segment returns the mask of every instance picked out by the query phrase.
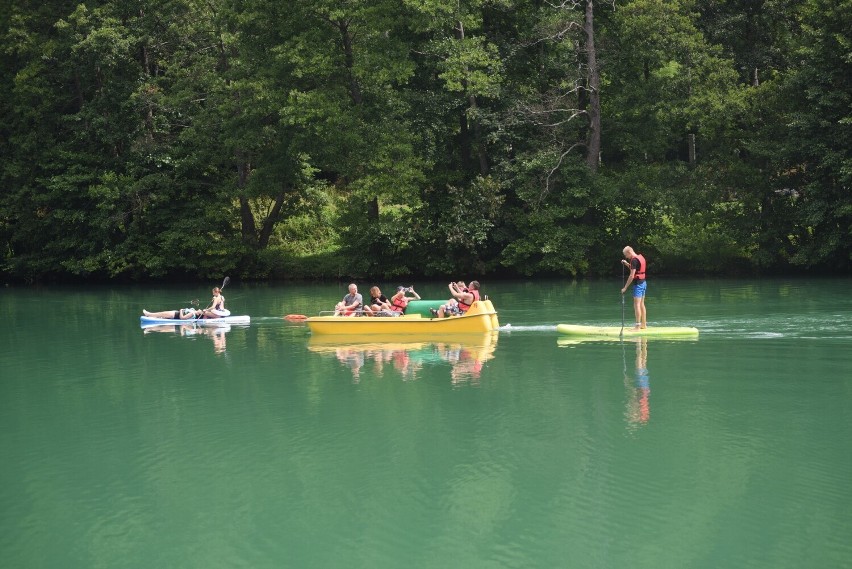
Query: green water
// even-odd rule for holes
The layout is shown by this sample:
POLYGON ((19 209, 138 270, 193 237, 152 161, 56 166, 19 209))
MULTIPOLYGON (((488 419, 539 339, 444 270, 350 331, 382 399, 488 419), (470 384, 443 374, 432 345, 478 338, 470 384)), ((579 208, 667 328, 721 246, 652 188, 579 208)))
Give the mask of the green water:
MULTIPOLYGON (((338 567, 515 568, 852 567, 852 304, 849 280, 681 281, 651 280, 647 304, 650 325, 695 325, 702 331, 698 340, 565 341, 554 332, 557 322, 620 326, 622 310, 618 282, 482 283, 506 326, 493 338, 399 338, 396 342, 327 344, 280 316, 328 309, 346 293, 340 285, 268 286, 231 283, 224 292, 233 313, 252 315, 251 326, 205 331, 172 327, 146 333, 139 326, 140 310, 176 309, 209 292, 202 288, 3 288, 0 370, 0 566, 12 568, 223 568, 338 567)), ((444 284, 415 283, 423 298, 447 297, 444 284)))

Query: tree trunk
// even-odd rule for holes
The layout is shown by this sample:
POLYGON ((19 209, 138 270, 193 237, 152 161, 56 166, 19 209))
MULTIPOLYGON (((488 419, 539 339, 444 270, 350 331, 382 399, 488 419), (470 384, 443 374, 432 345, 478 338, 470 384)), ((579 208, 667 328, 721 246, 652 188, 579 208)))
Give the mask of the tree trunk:
POLYGON ((348 75, 350 96, 354 104, 358 107, 362 102, 362 95, 359 84, 354 73, 354 52, 352 42, 352 38, 348 28, 348 22, 342 21, 337 21, 336 24, 340 32, 345 61, 345 65, 348 75))
POLYGON ((265 249, 268 245, 272 232, 280 214, 287 191, 287 187, 282 187, 281 191, 276 196, 275 201, 271 210, 263 223, 258 239, 258 249, 265 249))
MULTIPOLYGON (((151 100, 153 94, 152 87, 147 87, 145 94, 145 116, 144 121, 145 139, 148 145, 152 145, 154 141, 154 119, 153 106, 151 100)), ((141 48, 141 55, 142 59, 141 64, 143 68, 145 76, 153 80, 151 73, 148 49, 144 44, 141 48)))
MULTIPOLYGON (((344 56, 344 62, 348 78, 348 87, 351 100, 356 107, 361 106, 363 102, 363 96, 356 76, 354 72, 354 48, 348 22, 341 20, 334 22, 340 33, 344 56)), ((379 217, 379 204, 378 197, 375 196, 369 201, 367 215, 368 219, 372 221, 378 221, 379 217)))
MULTIPOLYGON (((486 176, 489 170, 489 166, 487 154, 481 131, 481 127, 478 120, 473 120, 474 139, 476 143, 477 152, 479 160, 480 172, 481 176, 486 176)), ((477 102, 475 96, 471 95, 469 98, 470 109, 476 112, 477 108, 477 102)))
POLYGON ((600 98, 600 74, 596 58, 596 52, 594 40, 593 11, 594 4, 593 0, 586 0, 585 20, 584 27, 586 36, 587 61, 589 77, 588 83, 589 89, 589 105, 588 109, 589 123, 587 142, 587 165, 593 172, 597 172, 600 158, 601 144, 601 121, 600 98))
POLYGON ((238 153, 238 163, 237 167, 238 175, 238 191, 240 207, 241 227, 242 240, 247 245, 251 247, 257 246, 257 237, 255 225, 255 220, 248 199, 244 194, 248 179, 250 170, 250 164, 242 155, 242 153, 238 153))
POLYGON ((460 165, 463 171, 467 171, 470 167, 471 159, 470 146, 470 134, 468 128, 468 122, 465 110, 462 108, 459 113, 459 132, 458 141, 460 165))
POLYGON ((696 162, 696 136, 693 132, 688 135, 688 149, 689 163, 693 166, 696 162))
MULTIPOLYGON (((481 127, 477 119, 468 120, 467 112, 463 112, 461 117, 462 125, 461 124, 462 144, 461 148, 463 165, 466 170, 471 160, 473 145, 476 145, 480 174, 487 175, 489 167, 486 150, 481 135, 481 127), (470 132, 471 126, 473 131, 473 142, 471 142, 470 132)), ((474 115, 478 108, 475 95, 468 95, 468 111, 472 111, 474 115)), ((459 21, 457 31, 457 38, 462 41, 465 39, 465 34, 463 22, 459 21)), ((466 89, 467 86, 466 79, 461 82, 466 89)), ((465 66, 465 75, 469 72, 465 66)))

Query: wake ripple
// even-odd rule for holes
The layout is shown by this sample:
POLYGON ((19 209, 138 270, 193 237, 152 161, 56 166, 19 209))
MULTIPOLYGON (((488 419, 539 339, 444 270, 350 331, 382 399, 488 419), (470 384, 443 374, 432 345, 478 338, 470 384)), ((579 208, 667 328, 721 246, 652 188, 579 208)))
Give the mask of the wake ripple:
POLYGON ((525 325, 513 326, 511 323, 498 327, 499 332, 521 332, 534 331, 538 332, 543 331, 551 332, 557 329, 556 325, 525 325))

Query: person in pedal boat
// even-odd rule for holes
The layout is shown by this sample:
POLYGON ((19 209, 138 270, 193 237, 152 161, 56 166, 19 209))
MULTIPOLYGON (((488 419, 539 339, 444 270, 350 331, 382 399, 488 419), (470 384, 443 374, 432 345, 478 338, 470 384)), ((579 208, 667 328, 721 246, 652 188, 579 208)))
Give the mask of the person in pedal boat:
POLYGON ((399 316, 403 314, 408 304, 412 300, 421 300, 419 294, 414 290, 413 286, 408 287, 398 286, 397 291, 391 298, 389 302, 389 316, 399 316), (409 292, 414 295, 412 297, 404 296, 409 292))
POLYGON ((449 289, 455 303, 450 302, 441 306, 438 310, 430 309, 434 318, 442 318, 446 315, 463 315, 472 305, 472 304, 480 299, 480 295, 479 291, 480 285, 478 281, 475 280, 470 282, 467 288, 460 289, 457 283, 449 283, 449 289))
MULTIPOLYGON (((440 308, 444 308, 445 313, 453 309, 451 308, 457 305, 457 301, 453 296, 440 308)), ((467 292, 469 291, 467 286, 461 279, 455 283, 455 289, 458 291, 467 292)), ((433 317, 437 317, 437 310, 430 308, 430 312, 432 313, 433 317)), ((450 285, 452 288, 452 283, 450 285)))
POLYGON ((147 317, 164 319, 187 320, 195 319, 200 317, 203 311, 190 308, 183 308, 185 309, 167 311, 151 312, 143 309, 143 315, 147 317))
POLYGON ((361 308, 363 304, 363 299, 361 294, 357 290, 357 286, 353 283, 348 286, 349 293, 335 306, 334 316, 353 316, 361 313, 361 308))
POLYGON ((623 265, 627 266, 630 270, 628 278, 621 291, 623 296, 631 283, 634 283, 633 296, 635 319, 635 324, 634 329, 643 329, 647 328, 647 318, 645 304, 645 298, 647 286, 646 281, 646 261, 643 255, 636 253, 631 246, 626 246, 623 250, 623 255, 627 258, 621 261, 623 265))
POLYGON ((373 286, 370 290, 370 294, 371 298, 369 304, 365 305, 363 310, 364 310, 365 315, 369 316, 380 315, 386 315, 385 313, 390 310, 390 304, 388 298, 383 294, 378 286, 373 286))

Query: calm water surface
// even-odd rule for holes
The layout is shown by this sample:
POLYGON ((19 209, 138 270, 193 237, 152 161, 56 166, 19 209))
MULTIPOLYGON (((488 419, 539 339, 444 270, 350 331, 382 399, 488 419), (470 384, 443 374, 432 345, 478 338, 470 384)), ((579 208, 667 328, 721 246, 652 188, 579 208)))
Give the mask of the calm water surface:
MULTIPOLYGON (((3 289, 0 370, 0 566, 12 568, 291 567, 426 568, 635 567, 852 567, 852 305, 849 280, 650 281, 648 307, 651 325, 696 325, 701 339, 570 342, 555 333, 557 322, 621 325, 619 282, 483 283, 505 327, 494 337, 362 339, 344 342, 312 338, 304 326, 283 321, 282 315, 328 309, 346 293, 344 285, 270 286, 231 283, 224 292, 232 312, 252 315, 252 325, 207 331, 176 327, 145 331, 138 326, 141 309, 174 309, 210 295, 206 287, 3 289)), ((417 287, 424 299, 447 297, 444 284, 422 283, 417 287)))

